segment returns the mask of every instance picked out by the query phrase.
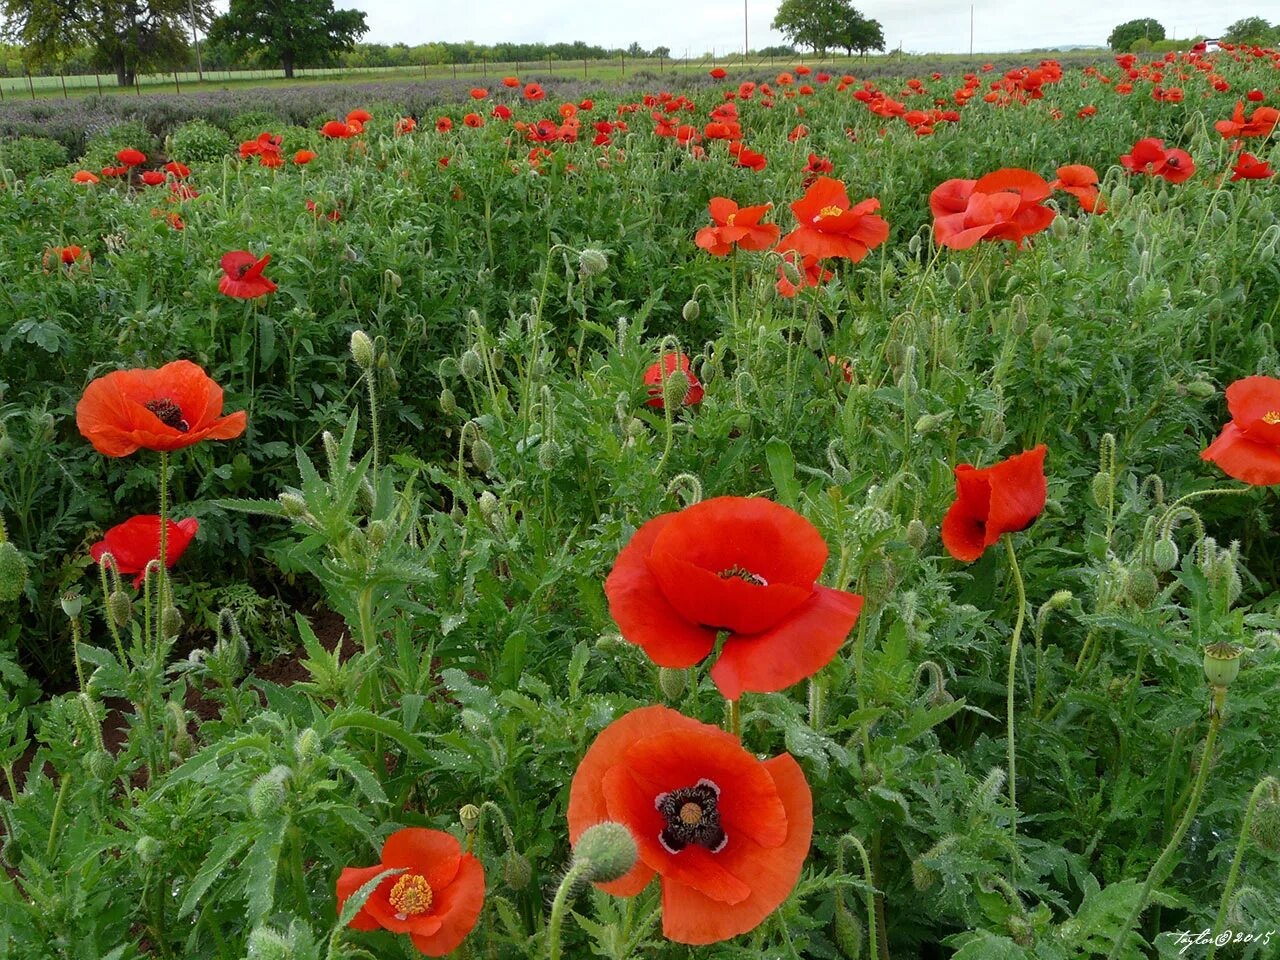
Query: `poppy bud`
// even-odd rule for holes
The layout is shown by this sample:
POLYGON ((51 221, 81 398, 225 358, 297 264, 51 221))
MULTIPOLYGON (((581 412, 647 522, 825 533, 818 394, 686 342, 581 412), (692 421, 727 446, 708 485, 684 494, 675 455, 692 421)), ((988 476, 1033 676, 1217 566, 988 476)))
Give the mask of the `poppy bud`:
POLYGON ((460 373, 458 362, 453 357, 447 356, 440 360, 437 369, 438 376, 442 381, 451 379, 460 373))
POLYGON ((71 590, 64 593, 60 599, 62 609, 64 613, 69 619, 74 620, 80 616, 83 605, 83 599, 75 590, 71 590))
POLYGON ((107 596, 106 609, 111 621, 118 629, 123 628, 132 620, 133 611, 132 604, 132 599, 129 594, 122 590, 116 589, 107 596))
POLYGON ((1217 392, 1215 387, 1211 383, 1204 381, 1193 381, 1186 385, 1187 394, 1196 399, 1204 400, 1213 397, 1217 392))
POLYGON ((1003 416, 997 413, 994 413, 989 416, 984 424, 984 435, 994 443, 999 444, 1004 438, 1006 431, 1006 426, 1003 416))
POLYGON ((903 365, 907 350, 906 345, 899 339, 895 338, 887 342, 886 347, 886 356, 890 364, 896 367, 903 365))
POLYGON ((496 496, 489 490, 482 492, 478 500, 478 508, 482 517, 489 523, 493 522, 497 513, 500 504, 496 496))
POLYGON ((658 680, 660 689, 665 698, 670 701, 675 701, 680 699, 686 689, 688 680, 688 669, 681 669, 661 667, 658 673, 658 680))
POLYGON ((168 606, 163 609, 161 616, 161 625, 163 636, 167 639, 176 638, 180 634, 183 624, 183 618, 179 610, 172 606, 168 606))
POLYGON ((403 282, 401 276, 394 271, 389 269, 384 272, 384 279, 395 289, 401 289, 403 282))
POLYGON ((1030 922, 1023 915, 1016 913, 1011 913, 1006 921, 1006 927, 1011 939, 1016 943, 1022 946, 1029 946, 1034 941, 1034 932, 1030 922))
POLYGON ((816 322, 810 322, 805 329, 805 343, 810 350, 819 351, 823 348, 824 339, 823 332, 820 324, 816 322))
POLYGON ((105 783, 110 781, 114 773, 114 758, 108 751, 95 749, 87 753, 84 759, 84 765, 87 772, 92 779, 105 783))
POLYGON ((601 634, 596 641, 596 648, 607 651, 623 649, 628 646, 618 631, 610 631, 601 634))
POLYGON ((917 419, 913 428, 915 433, 920 434, 926 434, 934 432, 947 423, 951 418, 951 414, 947 412, 936 414, 926 414, 917 419))
POLYGON ((304 498, 294 493, 286 491, 279 494, 277 498, 285 515, 291 518, 300 518, 308 514, 308 508, 304 498))
POLYGON ((258 926, 250 934, 246 942, 247 960, 293 960, 293 946, 287 937, 271 927, 258 926))
POLYGON ((1227 688, 1239 674, 1243 649, 1226 641, 1206 646, 1204 650, 1204 670, 1207 683, 1216 688, 1227 688))
POLYGON ((1126 592, 1130 600, 1137 606, 1144 609, 1154 601, 1159 591, 1159 585, 1154 573, 1144 567, 1140 567, 1129 570, 1126 576, 1125 584, 1126 592))
POLYGON ((700 316, 700 305, 697 299, 691 299, 687 300, 682 309, 682 317, 687 322, 692 323, 698 320, 700 316))
POLYGON ((514 850, 509 850, 503 859, 503 877, 508 886, 515 890, 524 889, 529 883, 532 877, 532 868, 528 859, 520 853, 514 850))
POLYGON ((487 475, 493 468, 495 459, 492 447, 482 438, 476 438, 473 442, 471 448, 471 455, 472 461, 476 468, 487 475))
POLYGON ((387 541, 389 534, 386 522, 380 519, 375 519, 368 522, 366 535, 371 546, 375 549, 380 549, 387 541))
POLYGON ((444 387, 439 396, 439 404, 443 413, 447 415, 454 415, 457 411, 456 399, 452 391, 448 387, 444 387))
POLYGON ((783 259, 781 266, 781 270, 788 282, 797 287, 801 286, 804 280, 804 276, 801 270, 792 259, 783 259))
POLYGON ((0 860, 9 868, 16 870, 23 856, 21 843, 11 835, 7 835, 0 845, 0 860))
POLYGON ((1098 507, 1106 509, 1110 502, 1112 494, 1112 476, 1108 473, 1100 472, 1095 474, 1091 481, 1091 494, 1094 502, 1098 507))
POLYGON ((893 562, 886 555, 878 554, 871 562, 866 571, 866 584, 865 591, 866 599, 871 603, 877 605, 883 604, 889 597, 897 582, 897 570, 893 562))
POLYGON ((842 898, 838 898, 833 924, 834 939, 842 954, 849 960, 862 960, 866 935, 862 923, 857 914, 848 909, 842 898))
POLYGON ((1052 339, 1053 335, 1051 327, 1045 323, 1041 323, 1032 331, 1032 344, 1036 352, 1043 352, 1048 346, 1052 339))
POLYGON ((288 767, 278 766, 260 776, 250 785, 248 792, 248 805, 253 816, 258 819, 264 819, 279 811, 286 798, 285 780, 291 775, 288 767))
POLYGON ((1060 335, 1054 340, 1053 345, 1055 352, 1059 355, 1065 355, 1069 350, 1073 341, 1070 336, 1064 333, 1060 335))
POLYGON ((0 541, 0 602, 15 600, 23 594, 28 577, 28 561, 11 541, 0 541))
POLYGON ((300 762, 307 762, 313 760, 320 754, 321 744, 320 736, 312 727, 307 727, 299 733, 294 744, 295 755, 300 762))
POLYGON ((143 835, 134 843, 134 852, 142 863, 147 864, 155 863, 163 849, 163 844, 157 838, 147 835, 143 835))
POLYGON ((494 347, 490 353, 490 361, 495 371, 500 371, 503 367, 505 363, 505 351, 498 347, 494 347))
POLYGON ((944 269, 944 277, 948 284, 953 288, 959 288, 963 281, 963 272, 959 264, 954 261, 950 261, 944 269))
POLYGON ((337 472, 340 465, 344 467, 347 465, 339 463, 340 453, 340 448, 336 439, 330 431, 324 431, 322 435, 322 441, 326 454, 327 461, 329 466, 331 475, 337 472))
POLYGON ((913 256, 918 255, 922 246, 922 241, 920 235, 917 233, 912 235, 908 242, 908 251, 913 256))
POLYGON ((1175 542, 1170 537, 1166 536, 1158 540, 1154 545, 1152 555, 1153 563, 1158 571, 1167 572, 1177 565, 1179 557, 1179 551, 1175 542))
POLYGON ((608 268, 608 258, 603 251, 593 248, 585 248, 579 254, 579 266, 580 272, 583 277, 597 276, 605 272, 608 268))
POLYGON ((478 806, 469 803, 461 807, 458 814, 460 823, 467 834, 473 833, 478 827, 481 817, 481 812, 478 806))
POLYGON ((662 399, 664 408, 668 410, 675 410, 682 406, 690 388, 690 383, 687 375, 679 368, 673 370, 663 381, 662 399))
POLYGON ((928 535, 926 525, 918 518, 914 518, 907 524, 906 535, 906 541, 917 551, 922 549, 926 544, 928 535))
POLYGON ((350 340, 350 352, 353 360, 360 369, 367 372, 372 369, 374 362, 374 347, 372 341, 364 331, 357 330, 352 333, 350 340))
POLYGON ((1268 778, 1269 784, 1259 797, 1250 824, 1250 835, 1259 848, 1272 853, 1280 853, 1280 783, 1273 778, 1268 778))
POLYGON ((467 380, 474 380, 480 377, 483 372, 484 366, 481 356, 475 349, 469 349, 464 352, 459 361, 459 370, 467 380))
POLYGON ((634 866, 638 857, 637 845, 629 829, 620 823, 606 821, 591 827, 582 834, 574 848, 573 864, 587 864, 587 877, 594 883, 607 883, 615 881, 627 874, 634 866))

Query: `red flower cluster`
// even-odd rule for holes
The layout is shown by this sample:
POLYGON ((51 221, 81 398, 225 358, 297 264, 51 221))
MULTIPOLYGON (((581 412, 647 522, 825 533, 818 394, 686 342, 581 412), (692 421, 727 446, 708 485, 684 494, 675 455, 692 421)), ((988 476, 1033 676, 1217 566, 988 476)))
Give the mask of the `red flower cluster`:
POLYGON ((1174 184, 1183 183, 1193 175, 1195 170, 1194 162, 1188 153, 1180 149, 1166 149, 1162 140, 1155 138, 1145 138, 1136 143, 1130 153, 1122 155, 1120 159, 1122 166, 1133 174, 1143 173, 1148 175, 1161 177, 1174 184))
POLYGON ((1006 168, 991 173, 977 180, 953 179, 940 184, 930 195, 930 207, 935 217, 934 234, 938 244, 954 249, 968 249, 983 240, 1008 240, 1020 248, 1024 239, 1046 229, 1054 218, 1054 211, 1041 204, 1052 192, 1049 184, 1035 173, 1017 168, 1006 168))

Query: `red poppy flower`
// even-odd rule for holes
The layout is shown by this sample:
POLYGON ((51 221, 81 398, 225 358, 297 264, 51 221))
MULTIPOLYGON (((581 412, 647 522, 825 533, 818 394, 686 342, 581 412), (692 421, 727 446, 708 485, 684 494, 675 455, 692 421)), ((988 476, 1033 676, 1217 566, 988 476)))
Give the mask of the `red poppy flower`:
POLYGON ((91 172, 86 170, 78 170, 72 177, 72 182, 82 184, 96 184, 100 182, 100 178, 91 172))
POLYGON ((531 101, 539 101, 545 98, 545 92, 539 84, 535 83, 530 83, 525 85, 523 92, 524 98, 531 101))
POLYGON ((952 249, 968 249, 982 240, 1008 240, 1020 247, 1026 237, 1044 230, 1054 218, 1054 211, 1039 203, 1051 194, 1050 186, 1044 179, 1029 171, 1016 168, 1006 168, 989 174, 977 180, 949 180, 939 185, 930 195, 930 207, 935 217, 934 232, 937 243, 952 249))
POLYGON ((219 290, 226 295, 240 299, 253 299, 275 291, 278 286, 263 275, 263 271, 271 259, 271 254, 265 254, 261 259, 255 258, 253 254, 247 251, 230 251, 221 258, 221 266, 225 275, 220 279, 219 290))
POLYGON ((171 161, 165 164, 164 169, 167 172, 180 179, 184 179, 190 176, 190 168, 178 161, 171 161))
POLYGON ((484 126, 484 119, 477 113, 472 112, 465 115, 463 119, 464 125, 470 128, 478 128, 484 126))
MULTIPOLYGON (((104 539, 91 547, 90 554, 95 563, 100 562, 104 554, 111 553, 120 575, 135 575, 134 588, 142 586, 147 566, 160 558, 160 517, 156 515, 143 515, 134 517, 108 530, 104 535, 104 539)), ((197 533, 199 526, 197 519, 189 518, 179 521, 167 520, 166 566, 171 569, 179 560, 197 533)))
POLYGON ((1276 171, 1272 169, 1267 161, 1260 159, 1249 153, 1245 152, 1240 154, 1234 167, 1231 182, 1243 179, 1267 179, 1275 176, 1276 171))
POLYGON ((1195 168, 1194 163, 1188 153, 1179 149, 1165 149, 1163 141, 1157 138, 1145 138, 1137 142, 1130 153, 1120 156, 1121 165, 1134 174, 1141 173, 1163 177, 1171 183, 1178 184, 1184 182, 1194 174, 1195 168))
POLYGON ((438 133, 446 133, 452 130, 453 123, 450 117, 441 117, 436 120, 435 127, 438 133))
POLYGON ((342 139, 349 138, 355 135, 357 131, 349 124, 342 121, 334 120, 325 123, 322 127, 320 132, 324 137, 332 139, 342 139))
POLYGON ((449 834, 424 828, 405 828, 392 833, 382 847, 381 862, 370 867, 345 867, 336 883, 337 909, 340 914, 347 899, 387 868, 401 868, 403 872, 384 879, 349 924, 356 930, 385 929, 393 933, 408 933, 414 946, 426 956, 443 956, 455 950, 475 926, 482 908, 485 890, 485 877, 482 865, 472 854, 463 852, 457 840, 449 834))
POLYGON ((143 183, 149 186, 157 186, 163 184, 166 178, 164 174, 159 171, 150 170, 145 172, 140 176, 143 183))
POLYGON ((1202 460, 1215 462, 1229 476, 1252 485, 1280 485, 1280 380, 1264 376, 1251 376, 1232 383, 1226 390, 1227 405, 1232 418, 1219 435, 1201 454, 1202 460))
POLYGON ((502 104, 497 104, 490 115, 495 119, 506 120, 511 118, 512 112, 510 108, 502 104))
POLYGON ((1269 136, 1280 120, 1280 110, 1270 107, 1257 107, 1246 121, 1243 101, 1237 101, 1232 118, 1215 122, 1215 128, 1224 138, 1233 139, 1269 136))
POLYGON ((819 286, 834 276, 833 271, 822 269, 818 257, 811 254, 805 255, 801 258, 798 252, 793 250, 783 254, 784 258, 795 268, 799 257, 800 278, 798 282, 792 281, 785 266, 779 266, 778 270, 779 278, 776 283, 776 288, 779 294, 787 298, 793 298, 800 289, 819 286))
MULTIPOLYGON (((671 376, 676 369, 677 359, 676 354, 667 354, 661 363, 655 363, 646 369, 642 382, 650 387, 649 391, 650 399, 646 400, 646 405, 660 409, 664 407, 662 383, 665 377, 671 376)), ((691 371, 691 361, 685 354, 681 353, 679 357, 679 367, 686 377, 689 385, 682 405, 689 406, 700 403, 704 395, 704 389, 697 378, 691 371)))
POLYGON ((296 152, 292 161, 297 165, 305 165, 316 159, 318 155, 312 151, 303 149, 296 152))
POLYGON ((488 90, 483 88, 473 88, 470 92, 471 99, 480 100, 487 98, 489 94, 488 90))
POLYGON ((417 121, 412 117, 401 117, 396 122, 395 131, 398 135, 402 135, 410 133, 416 129, 417 121))
POLYGON ((714 67, 709 72, 709 76, 717 80, 724 79, 727 75, 726 69, 719 67, 714 67))
POLYGON ((43 264, 47 273, 51 263, 57 262, 69 268, 79 264, 87 268, 92 259, 92 255, 87 251, 83 250, 80 245, 70 245, 62 247, 53 247, 46 249, 43 258, 43 264))
POLYGON ((1082 209, 1090 213, 1106 211, 1105 204, 1099 204, 1098 175, 1091 166, 1074 164, 1059 167, 1056 172, 1058 178, 1049 184, 1051 189, 1064 191, 1076 197, 1082 209))
POLYGON ((510 76, 502 78, 503 87, 514 88, 519 86, 520 82, 518 78, 510 76))
POLYGON ((242 410, 222 417, 223 391, 198 365, 181 359, 157 369, 133 369, 112 372, 91 382, 76 407, 77 426, 98 452, 111 457, 125 457, 140 449, 167 451, 180 449, 207 439, 233 439, 245 431, 246 415, 242 410))
POLYGON ((764 170, 767 165, 767 159, 763 153, 759 153, 744 146, 739 149, 736 155, 736 166, 747 168, 757 172, 764 170))
POLYGON ((658 874, 662 887, 663 934, 670 940, 695 945, 722 941, 754 929, 788 897, 798 879, 810 846, 813 825, 812 795, 801 768, 789 753, 760 761, 728 733, 659 705, 631 711, 602 730, 583 758, 572 780, 568 813, 570 842, 575 844, 587 829, 605 820, 621 823, 632 833, 640 856, 632 870, 618 880, 597 886, 615 896, 636 896, 658 874))
POLYGON ((736 700, 744 691, 767 692, 780 690, 816 673, 832 659, 855 623, 862 606, 862 597, 816 584, 829 552, 816 528, 793 510, 761 498, 719 497, 650 520, 639 529, 619 555, 605 585, 611 613, 625 640, 640 645, 658 666, 685 668, 701 661, 713 651, 720 630, 729 634, 710 675, 725 697, 736 700))
POLYGON ((116 155, 117 161, 126 167, 133 167, 138 166, 146 162, 146 155, 136 149, 130 148, 126 148, 119 151, 116 155))
POLYGON ((736 246, 744 250, 753 251, 766 250, 778 240, 780 229, 776 224, 760 224, 760 219, 773 205, 768 203, 762 205, 740 208, 735 201, 722 197, 713 197, 709 205, 710 213, 715 225, 701 228, 696 235, 696 245, 716 256, 726 256, 736 246))
POLYGON ((357 124, 362 125, 372 121, 373 117, 367 110, 357 108, 349 112, 346 116, 346 121, 350 124, 357 124))
POLYGON ((1042 512, 1048 494, 1044 471, 1045 445, 1039 445, 1033 449, 1013 456, 991 467, 979 470, 968 464, 961 464, 955 468, 957 498, 946 513, 941 530, 943 544, 954 558, 967 562, 977 560, 987 547, 997 542, 1002 535, 1026 529, 1042 512))
POLYGON ((808 189, 804 197, 790 205, 799 223, 798 227, 781 240, 778 251, 793 250, 820 258, 845 258, 858 263, 870 250, 887 240, 889 229, 888 223, 874 212, 879 209, 879 200, 872 198, 851 206, 844 183, 830 177, 819 177, 808 189))

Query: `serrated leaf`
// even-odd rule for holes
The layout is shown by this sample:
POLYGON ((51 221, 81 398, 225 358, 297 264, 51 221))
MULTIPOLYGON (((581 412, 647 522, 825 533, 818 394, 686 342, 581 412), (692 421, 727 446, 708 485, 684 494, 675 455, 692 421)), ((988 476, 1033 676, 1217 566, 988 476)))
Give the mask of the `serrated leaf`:
POLYGON ((178 912, 178 918, 186 916, 198 906, 201 899, 228 864, 252 839, 247 827, 242 825, 240 828, 217 838, 211 846, 210 851, 203 864, 190 885, 178 912))
POLYGON ((332 747, 327 750, 327 759, 350 777, 368 800, 374 803, 387 803, 388 799, 380 784, 372 772, 344 749, 332 747))
POLYGON ((283 816, 266 822, 241 864, 241 869, 244 879, 248 916, 255 921, 265 917, 273 906, 275 885, 287 821, 283 816))

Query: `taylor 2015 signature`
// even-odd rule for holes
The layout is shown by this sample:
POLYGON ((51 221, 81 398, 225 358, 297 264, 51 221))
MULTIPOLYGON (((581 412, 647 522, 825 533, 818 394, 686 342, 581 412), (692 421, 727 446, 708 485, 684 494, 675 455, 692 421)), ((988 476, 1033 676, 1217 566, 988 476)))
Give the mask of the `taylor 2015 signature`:
POLYGON ((1211 930, 1207 928, 1199 932, 1191 931, 1179 931, 1169 934, 1175 938, 1175 944, 1181 947, 1179 954, 1185 954, 1192 946, 1207 946, 1215 944, 1220 947, 1229 944, 1241 944, 1258 943, 1265 946, 1269 944, 1278 931, 1272 930, 1257 932, 1235 931, 1226 929, 1214 936, 1211 930))

